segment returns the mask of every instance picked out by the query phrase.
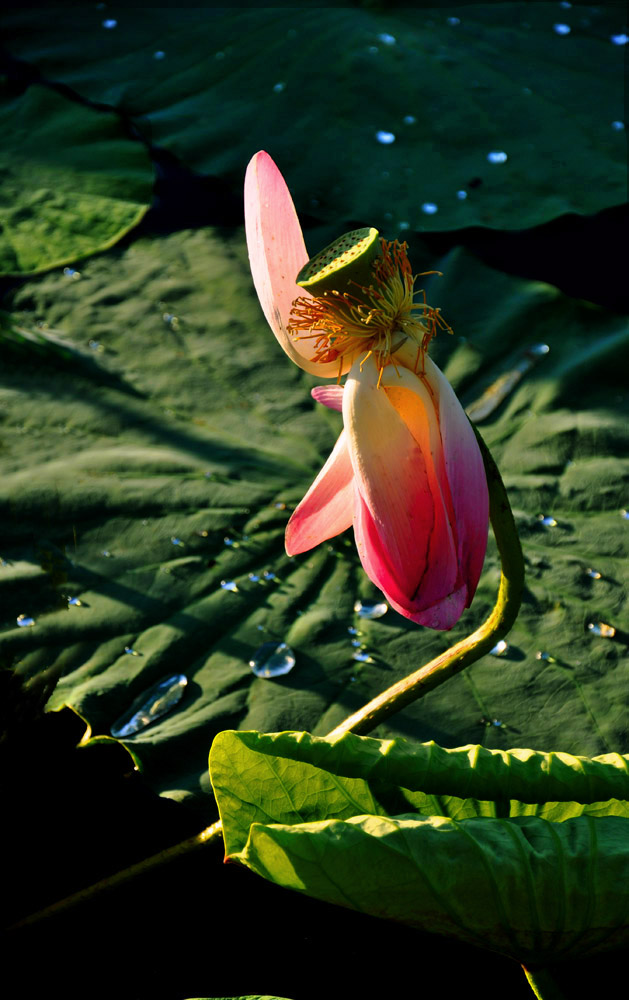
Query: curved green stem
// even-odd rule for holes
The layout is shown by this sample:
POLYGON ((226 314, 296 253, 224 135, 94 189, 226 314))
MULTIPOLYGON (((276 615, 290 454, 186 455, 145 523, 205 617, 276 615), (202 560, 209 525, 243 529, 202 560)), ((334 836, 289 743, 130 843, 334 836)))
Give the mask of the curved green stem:
POLYGON ((558 986, 555 979, 551 974, 548 969, 538 969, 533 972, 522 965, 522 968, 529 984, 537 1000, 565 1000, 565 996, 558 986))
MULTIPOLYGON (((425 694, 488 652, 494 644, 506 635, 515 621, 520 605, 524 581, 524 562, 518 535, 504 485, 494 461, 478 431, 474 428, 482 454, 489 488, 490 517, 501 559, 501 579, 496 605, 487 620, 470 635, 374 699, 335 728, 328 736, 335 737, 349 731, 361 735, 369 732, 391 715, 425 694)), ((29 926, 48 917, 61 914, 102 893, 118 887, 153 869, 202 848, 218 839, 223 830, 219 820, 196 836, 126 869, 13 924, 13 929, 29 926)))
POLYGON ((34 925, 50 917, 62 915, 79 905, 120 887, 155 868, 159 868, 183 856, 189 855, 218 839, 222 831, 222 824, 219 820, 198 834, 114 874, 14 923, 7 930, 18 930, 34 925))
POLYGON ((384 720, 442 683, 488 652, 511 628, 519 611, 524 583, 524 561, 520 543, 506 491, 496 464, 478 431, 474 428, 483 458, 489 488, 490 506, 490 517, 501 560, 501 577, 497 602, 492 612, 483 624, 471 634, 410 675, 395 684, 341 723, 327 736, 338 737, 349 731, 361 735, 371 731, 384 720))

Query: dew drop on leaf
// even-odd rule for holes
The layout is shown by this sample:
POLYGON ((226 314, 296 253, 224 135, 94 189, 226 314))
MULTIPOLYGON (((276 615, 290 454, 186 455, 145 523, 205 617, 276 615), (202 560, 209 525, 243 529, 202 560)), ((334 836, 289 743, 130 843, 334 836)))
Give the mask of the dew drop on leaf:
POLYGON ((543 526, 548 527, 553 527, 557 526, 557 521, 550 515, 538 514, 538 520, 543 526))
POLYGON ((264 644, 258 648, 249 662, 252 671, 257 677, 266 678, 271 678, 284 675, 290 672, 295 665, 296 659, 293 650, 284 642, 271 641, 264 644))
POLYGON ((502 638, 490 651, 490 655, 497 656, 502 656, 506 654, 508 647, 508 643, 502 638))
POLYGON ((366 619, 376 619, 382 617, 388 610, 388 605, 382 601, 364 601, 360 600, 355 602, 354 607, 354 611, 360 617, 366 619))
POLYGON ((116 738, 125 738, 133 735, 148 727, 172 709, 182 699, 188 680, 184 674, 174 674, 163 679, 136 698, 129 710, 114 722, 110 730, 112 736, 116 738))
POLYGON ((616 632, 616 628, 600 621, 588 623, 587 627, 591 634, 598 637, 614 638, 616 632))

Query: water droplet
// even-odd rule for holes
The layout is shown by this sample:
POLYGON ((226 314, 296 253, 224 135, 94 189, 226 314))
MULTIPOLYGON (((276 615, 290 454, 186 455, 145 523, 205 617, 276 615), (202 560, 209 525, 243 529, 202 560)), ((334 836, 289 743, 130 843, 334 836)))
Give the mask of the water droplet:
POLYGON ((353 654, 352 659, 359 662, 364 662, 373 663, 374 661, 370 654, 364 650, 359 650, 353 654))
POLYGON ((114 722, 110 730, 111 735, 116 738, 126 738, 135 734, 151 725, 171 710, 182 699, 188 680, 184 674, 174 674, 161 680, 135 699, 130 709, 114 722))
POLYGON ((377 46, 369 46, 367 51, 371 54, 377 54, 379 50, 377 46))
POLYGON ((629 41, 629 36, 625 33, 621 33, 614 35, 610 36, 610 39, 614 45, 626 45, 629 41))
POLYGON ((541 660, 552 663, 556 662, 555 658, 545 651, 537 651, 535 655, 535 659, 541 660))
POLYGON ((356 627, 352 626, 349 626, 347 630, 349 635, 358 635, 362 634, 356 627))
POLYGON ((81 273, 78 271, 70 267, 64 267, 63 274, 67 277, 77 280, 81 278, 81 273))
POLYGON ((184 542, 179 538, 175 536, 171 536, 171 543, 176 546, 184 547, 184 542))
POLYGON ((165 312, 162 317, 164 322, 171 327, 175 331, 179 329, 180 322, 178 317, 174 314, 165 312))
POLYGON ((285 83, 280 81, 275 84, 274 84, 273 88, 272 88, 275 93, 280 93, 284 90, 286 85, 285 83))
POLYGON ((163 50, 158 50, 154 52, 153 57, 154 59, 159 61, 164 59, 166 54, 163 50))
POLYGON ((380 143, 386 145, 391 144, 395 141, 396 137, 392 132, 381 130, 379 130, 375 135, 376 140, 380 143))
POLYGON ((508 648, 507 642, 503 638, 490 650, 490 654, 499 657, 505 655, 508 648))
POLYGON ((507 161, 508 157, 507 153, 503 151, 490 151, 487 155, 487 160, 491 163, 503 163, 507 161))
POLYGON ((68 597, 67 600, 68 606, 82 606, 82 604, 81 600, 77 597, 68 597))
POLYGON ((385 44, 390 46, 396 44, 396 39, 393 35, 386 33, 382 33, 378 35, 378 40, 385 44))
POLYGON ((118 22, 114 19, 107 19, 102 22, 103 28, 108 29, 112 29, 116 28, 118 22))
POLYGON ((228 536, 225 536, 223 540, 226 547, 232 547, 236 548, 239 547, 239 542, 235 540, 228 536))
POLYGON ((600 621, 597 622, 590 622, 587 626, 588 629, 594 636, 611 638, 615 636, 616 632, 616 628, 600 621))
POLYGON ((559 5, 561 7, 565 9, 568 9, 572 7, 572 3, 567 0, 560 0, 559 5))
POLYGON ((257 574, 251 572, 251 573, 248 574, 248 579, 252 581, 253 582, 259 582, 261 577, 257 574))
POLYGON ((221 51, 219 51, 215 53, 215 59, 220 60, 224 59, 225 57, 225 52, 221 51))
POLYGON ((132 648, 133 647, 126 646, 124 649, 125 654, 135 656, 139 656, 144 655, 132 648))
POLYGON ((461 189, 457 191, 457 198, 460 200, 465 200, 468 196, 468 195, 467 191, 461 189))
POLYGON ((492 720, 491 724, 495 727, 500 728, 502 728, 504 724, 497 718, 492 720))
POLYGON ((31 627, 35 625, 35 620, 31 617, 25 614, 20 614, 16 620, 18 626, 23 627, 31 627))
POLYGON ((200 537, 207 538, 209 535, 209 531, 205 529, 196 532, 196 534, 200 537))
POLYGON ((88 343, 89 348, 95 352, 102 353, 104 349, 103 345, 99 342, 95 340, 89 340, 88 343))
POLYGON ((414 115, 406 115, 403 119, 404 124, 411 125, 416 123, 417 119, 414 115))
POLYGON ((553 30, 559 35, 566 35, 570 33, 571 29, 569 25, 561 23, 557 23, 553 25, 553 30))
POLYGON ((456 25, 460 24, 460 18, 459 18, 455 16, 451 16, 447 18, 447 23, 452 26, 456 26, 456 25))
POLYGON ((557 526, 557 521, 552 516, 548 515, 539 514, 536 519, 543 525, 547 527, 552 527, 557 526))
POLYGON ((407 221, 400 221, 398 224, 398 229, 403 230, 408 230, 410 227, 410 223, 407 221))
POLYGON ((357 600, 354 605, 354 612, 360 617, 364 619, 376 619, 382 617, 388 610, 388 605, 382 601, 357 600))
POLYGON ((108 550, 103 550, 101 553, 102 556, 108 558, 114 558, 113 554, 108 550))
POLYGON ((628 519, 629 521, 629 510, 623 509, 620 511, 621 517, 624 519, 628 519))
POLYGON ((588 568, 586 571, 586 575, 593 579, 598 580, 602 578, 602 574, 598 571, 592 568, 588 568))
POLYGON ((421 208, 424 213, 429 215, 435 214, 438 210, 438 206, 434 203, 427 202, 422 204, 421 208))
POLYGON ((279 510, 284 510, 286 509, 286 505, 283 501, 279 501, 274 504, 275 508, 279 510))
POLYGON ((220 584, 221 588, 228 591, 237 592, 238 590, 237 584, 233 581, 228 581, 222 580, 220 584))
MULTIPOLYGON (((390 212, 384 212, 384 217, 387 221, 391 221, 393 217, 392 213, 390 212)), ((386 171, 387 175, 389 174, 388 170, 387 172, 386 171)))
POLYGON ((362 641, 359 639, 352 639, 350 644, 354 647, 361 648, 363 645, 362 641))
POLYGON ((277 579, 276 574, 273 572, 269 570, 264 570, 263 575, 264 579, 269 580, 273 580, 277 579))
POLYGON ((282 642, 271 641, 264 644, 258 648, 249 662, 249 666, 257 677, 268 678, 285 675, 292 670, 296 661, 294 652, 286 643, 282 642))
POLYGON ((545 355, 549 353, 550 349, 549 345, 543 343, 539 343, 529 348, 528 353, 536 357, 540 357, 545 355))
POLYGON ((619 131, 621 131, 625 129, 625 123, 622 121, 618 120, 611 122, 611 126, 614 130, 619 131))

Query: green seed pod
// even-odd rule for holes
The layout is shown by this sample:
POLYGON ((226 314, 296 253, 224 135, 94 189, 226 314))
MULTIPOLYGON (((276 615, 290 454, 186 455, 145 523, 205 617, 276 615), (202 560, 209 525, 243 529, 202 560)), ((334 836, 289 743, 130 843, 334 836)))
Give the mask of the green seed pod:
POLYGON ((362 228, 350 232, 340 237, 318 253, 306 263, 297 276, 296 283, 316 297, 335 291, 356 294, 356 285, 368 286, 373 283, 372 262, 382 253, 378 230, 374 228, 362 228))

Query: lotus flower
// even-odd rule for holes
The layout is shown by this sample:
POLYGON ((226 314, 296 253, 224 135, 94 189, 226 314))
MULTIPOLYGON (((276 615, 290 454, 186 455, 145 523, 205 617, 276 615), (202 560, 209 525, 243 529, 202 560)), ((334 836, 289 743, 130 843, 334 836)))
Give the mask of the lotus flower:
MULTIPOLYGON (((473 598, 484 560, 488 525, 488 490, 481 454, 472 428, 449 383, 425 352, 438 327, 449 329, 438 312, 417 299, 405 246, 380 241, 368 283, 345 282, 344 289, 309 296, 295 279, 309 261, 299 222, 286 183, 267 152, 258 152, 249 163, 245 184, 245 222, 252 275, 263 311, 280 345, 293 361, 310 374, 337 379, 347 373, 345 385, 321 386, 311 391, 316 400, 342 412, 344 427, 328 460, 288 522, 285 547, 289 556, 303 552, 353 526, 358 553, 365 571, 396 611, 417 623, 443 631, 452 628, 473 598)), ((360 238, 373 245, 373 236, 360 238)))

